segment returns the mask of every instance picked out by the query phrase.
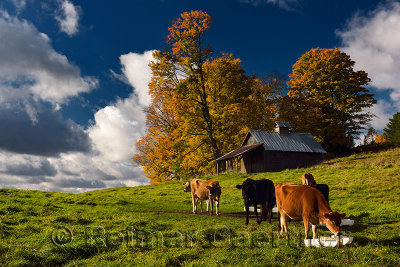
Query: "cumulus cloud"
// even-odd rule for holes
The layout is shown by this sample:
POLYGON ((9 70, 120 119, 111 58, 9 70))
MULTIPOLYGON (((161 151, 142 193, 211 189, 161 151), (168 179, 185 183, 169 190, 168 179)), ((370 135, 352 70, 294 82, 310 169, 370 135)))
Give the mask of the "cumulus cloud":
POLYGON ((384 5, 380 5, 373 11, 364 16, 357 14, 348 22, 345 28, 337 31, 337 35, 341 38, 342 42, 340 49, 349 54, 356 63, 354 68, 366 71, 371 79, 371 85, 379 90, 388 90, 390 93, 390 102, 384 101, 380 101, 371 109, 377 116, 372 123, 376 129, 383 129, 392 113, 394 108, 400 109, 400 77, 399 73, 400 65, 400 3, 396 2, 389 2, 384 5))
POLYGON ((298 5, 298 0, 240 0, 241 2, 246 3, 253 4, 251 5, 257 6, 265 4, 270 4, 277 5, 278 7, 287 11, 294 11, 296 6, 298 5))
POLYGON ((46 109, 42 107, 34 107, 35 114, 30 116, 26 111, 18 107, 18 104, 14 103, 11 106, 5 105, 0 106, 0 124, 4 130, 0 131, 0 150, 5 150, 17 153, 50 156, 57 156, 61 153, 76 151, 82 151, 86 152, 90 151, 91 144, 88 136, 81 127, 71 120, 63 120, 59 112, 46 109), (33 122, 31 116, 35 116, 33 122))
POLYGON ((74 4, 67 0, 63 0, 65 1, 60 1, 60 6, 58 12, 59 14, 55 16, 55 18, 58 22, 59 24, 60 30, 70 36, 74 35, 78 32, 79 28, 79 10, 80 10, 79 6, 75 6, 74 4))
POLYGON ((16 7, 17 11, 20 11, 26 7, 26 0, 10 0, 14 5, 16 7))
MULTIPOLYGON (((149 183, 141 168, 134 165, 131 159, 134 153, 137 140, 145 133, 145 118, 144 107, 149 103, 148 86, 151 76, 148 64, 152 59, 150 50, 142 54, 131 53, 120 56, 122 73, 126 76, 126 80, 132 85, 133 91, 126 99, 120 99, 97 111, 94 116, 93 124, 84 131, 81 148, 85 148, 87 136, 93 148, 89 151, 82 149, 83 152, 65 151, 58 150, 58 157, 40 156, 38 152, 34 155, 18 154, 7 151, 0 151, 0 187, 14 187, 26 189, 51 190, 73 192, 80 192, 108 187, 145 185, 149 183), (30 173, 38 175, 29 175, 30 173)), ((46 136, 50 143, 57 137, 61 144, 68 142, 60 139, 67 139, 73 136, 72 129, 82 134, 82 128, 70 121, 73 126, 69 133, 61 119, 56 111, 51 112, 46 115, 42 113, 40 109, 34 106, 35 113, 30 116, 36 118, 35 122, 30 118, 27 109, 14 116, 23 118, 24 123, 21 122, 19 128, 45 128, 46 121, 51 125, 56 125, 51 120, 58 121, 62 130, 68 132, 68 137, 56 133, 54 138, 46 136)), ((51 133, 55 133, 58 129, 47 128, 51 133)), ((80 144, 75 139, 72 144, 80 144)), ((15 121, 13 117, 9 120, 15 121)), ((46 148, 52 145, 45 145, 46 148)))
POLYGON ((6 168, 5 172, 11 175, 22 176, 54 176, 58 173, 54 166, 50 164, 50 163, 47 159, 43 159, 37 162, 32 162, 29 158, 27 159, 28 163, 8 164, 8 162, 5 166, 6 168))
POLYGON ((145 117, 142 106, 138 105, 136 97, 130 97, 123 100, 119 100, 113 105, 108 106, 95 113, 95 123, 88 131, 90 137, 93 142, 95 148, 108 160, 116 162, 119 161, 126 161, 132 158, 132 157, 135 152, 135 144, 140 136, 144 133, 145 117))
POLYGON ((153 60, 152 51, 147 51, 142 54, 132 53, 120 56, 120 60, 123 74, 134 89, 132 93, 128 98, 121 100, 98 111, 95 115, 95 124, 89 128, 89 135, 96 149, 103 154, 106 159, 114 162, 130 160, 135 152, 135 146, 138 139, 144 134, 145 128, 145 117, 144 108, 149 105, 151 100, 148 91, 148 84, 151 78, 151 72, 148 65, 153 60))
POLYGON ((85 92, 89 92, 97 86, 98 82, 95 78, 86 76, 82 77, 79 68, 70 63, 65 56, 57 52, 51 47, 49 37, 45 34, 40 32, 30 23, 25 20, 10 16, 0 16, 0 60, 0 103, 15 99, 37 99, 49 102, 54 105, 66 102, 69 98, 85 92))
POLYGON ((150 96, 148 92, 148 84, 151 78, 151 71, 148 65, 153 59, 152 55, 154 51, 147 51, 142 54, 135 53, 131 53, 124 55, 120 55, 120 61, 122 65, 122 71, 124 75, 133 88, 135 88, 135 92, 138 96, 138 100, 140 105, 146 106, 150 104, 151 100, 150 96))

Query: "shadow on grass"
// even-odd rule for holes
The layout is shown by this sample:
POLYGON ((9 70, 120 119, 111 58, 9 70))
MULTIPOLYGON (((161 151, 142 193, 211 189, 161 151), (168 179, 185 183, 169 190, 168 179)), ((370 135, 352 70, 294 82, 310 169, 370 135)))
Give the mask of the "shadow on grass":
POLYGON ((381 240, 373 240, 369 238, 365 237, 358 237, 354 239, 354 244, 361 246, 365 246, 371 244, 377 245, 380 246, 388 246, 395 247, 399 249, 400 247, 400 237, 395 237, 387 239, 381 240))

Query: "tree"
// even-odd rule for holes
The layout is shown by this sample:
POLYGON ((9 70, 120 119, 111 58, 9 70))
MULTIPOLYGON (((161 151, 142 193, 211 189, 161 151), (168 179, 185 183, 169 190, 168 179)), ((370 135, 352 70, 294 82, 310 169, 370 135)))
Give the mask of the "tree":
POLYGON ((137 152, 133 159, 137 164, 144 167, 144 171, 153 183, 159 183, 171 179, 182 179, 215 171, 214 160, 223 154, 237 147, 245 134, 251 128, 262 129, 266 125, 271 129, 276 110, 274 105, 275 97, 275 88, 284 84, 277 78, 262 79, 255 76, 247 76, 241 65, 241 61, 230 54, 222 54, 214 58, 211 48, 203 44, 204 35, 210 24, 211 20, 209 15, 201 11, 184 12, 180 18, 173 22, 167 41, 170 47, 163 51, 157 51, 153 53, 154 60, 150 65, 152 72, 152 77, 149 87, 149 92, 152 98, 152 102, 147 111, 146 123, 147 127, 146 134, 137 144, 137 152))
POLYGON ((377 102, 365 87, 370 81, 366 72, 353 70, 354 63, 347 54, 337 49, 326 49, 316 48, 305 53, 293 66, 293 70, 288 83, 288 94, 281 99, 279 110, 281 118, 290 122, 294 130, 308 132, 314 135, 324 148, 329 152, 340 153, 352 146, 353 142, 353 136, 359 133, 371 119, 373 115, 363 110, 377 102))
POLYGON ((389 142, 400 142, 400 114, 398 111, 397 113, 393 115, 393 116, 389 121, 385 128, 384 129, 384 135, 385 139, 389 142))
POLYGON ((374 143, 377 135, 377 133, 373 127, 370 127, 367 133, 364 138, 363 143, 363 145, 366 145, 374 143))
POLYGON ((385 143, 388 141, 386 140, 384 134, 381 134, 377 133, 376 136, 374 143, 376 144, 385 143))

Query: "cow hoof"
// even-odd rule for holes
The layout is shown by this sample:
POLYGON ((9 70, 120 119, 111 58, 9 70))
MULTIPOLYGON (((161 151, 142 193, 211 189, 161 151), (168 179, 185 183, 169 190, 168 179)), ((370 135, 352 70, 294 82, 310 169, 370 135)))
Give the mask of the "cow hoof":
POLYGON ((217 213, 217 216, 220 216, 220 213, 217 213))

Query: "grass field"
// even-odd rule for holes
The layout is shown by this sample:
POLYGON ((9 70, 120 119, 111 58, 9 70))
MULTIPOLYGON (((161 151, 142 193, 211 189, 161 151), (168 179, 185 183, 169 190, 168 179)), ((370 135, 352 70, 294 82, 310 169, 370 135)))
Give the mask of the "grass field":
MULTIPOLYGON (((184 193, 181 182, 162 185, 114 188, 77 194, 7 189, 0 189, 0 265, 26 266, 39 265, 122 265, 191 265, 195 266, 240 265, 256 266, 275 265, 355 265, 400 266, 400 149, 392 149, 384 152, 359 154, 329 161, 313 168, 247 175, 220 175, 216 177, 222 186, 222 192, 220 208, 221 216, 191 215, 191 198, 189 193, 184 193), (259 179, 266 178, 276 183, 283 182, 301 183, 301 174, 310 171, 318 183, 327 183, 330 188, 330 201, 332 210, 347 213, 346 218, 354 219, 356 224, 344 228, 345 233, 354 237, 353 244, 343 248, 307 248, 302 245, 304 237, 302 222, 295 221, 289 222, 289 240, 278 238, 278 222, 275 216, 271 224, 264 222, 258 226, 253 216, 246 227, 241 192, 234 187, 240 184, 247 178, 259 179)), ((319 227, 318 235, 330 235, 326 228, 319 227)))

